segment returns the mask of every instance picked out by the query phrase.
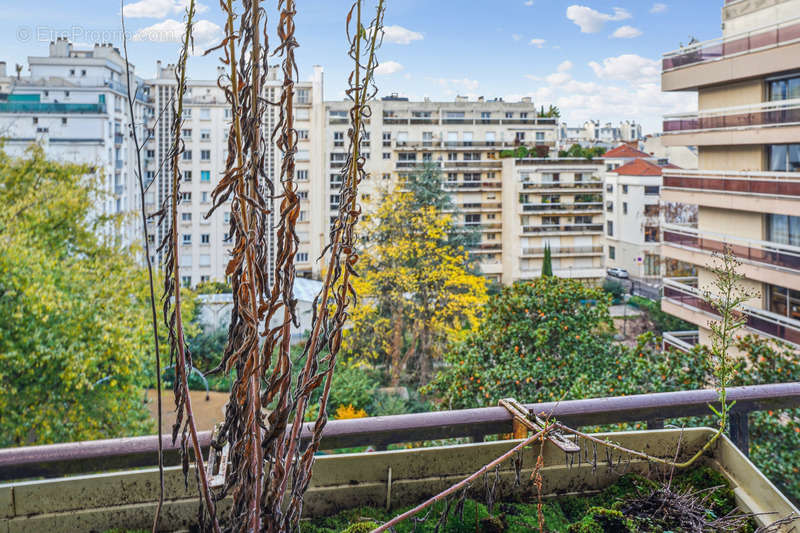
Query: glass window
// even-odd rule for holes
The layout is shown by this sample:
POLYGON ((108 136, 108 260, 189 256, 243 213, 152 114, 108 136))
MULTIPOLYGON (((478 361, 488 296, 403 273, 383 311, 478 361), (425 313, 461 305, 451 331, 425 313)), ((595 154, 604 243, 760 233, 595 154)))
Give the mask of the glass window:
POLYGON ((614 260, 615 258, 615 247, 613 246, 609 246, 608 249, 608 258, 614 260))
POLYGON ((787 171, 787 163, 788 145, 771 145, 769 148, 769 171, 787 171))
POLYGON ((204 182, 209 182, 210 180, 210 171, 204 170, 202 171, 201 172, 201 181, 204 182))
POLYGON ((800 216, 777 215, 771 214, 767 216, 767 240, 773 242, 781 244, 786 244, 794 246, 800 246, 800 216))

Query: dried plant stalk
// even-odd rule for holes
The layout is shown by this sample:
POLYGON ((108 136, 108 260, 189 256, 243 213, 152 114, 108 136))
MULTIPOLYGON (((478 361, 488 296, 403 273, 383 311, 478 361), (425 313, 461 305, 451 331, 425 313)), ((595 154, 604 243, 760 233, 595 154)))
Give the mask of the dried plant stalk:
POLYGON ((175 362, 176 376, 174 387, 176 418, 172 433, 173 444, 181 432, 181 453, 184 476, 188 476, 189 466, 188 444, 190 439, 196 463, 196 473, 201 496, 201 524, 205 523, 206 513, 214 531, 219 531, 214 504, 207 480, 201 448, 199 444, 188 383, 188 374, 192 366, 190 353, 185 342, 181 312, 180 273, 178 258, 178 206, 180 199, 180 176, 179 159, 184 150, 181 134, 184 98, 186 90, 186 65, 189 49, 192 44, 192 31, 195 8, 195 0, 190 0, 186 13, 186 23, 182 47, 176 70, 176 99, 173 105, 173 121, 171 125, 173 144, 170 155, 171 161, 171 193, 160 213, 160 223, 168 220, 169 228, 159 248, 165 252, 164 266, 165 272, 163 302, 163 313, 168 332, 170 351, 170 360, 175 362))

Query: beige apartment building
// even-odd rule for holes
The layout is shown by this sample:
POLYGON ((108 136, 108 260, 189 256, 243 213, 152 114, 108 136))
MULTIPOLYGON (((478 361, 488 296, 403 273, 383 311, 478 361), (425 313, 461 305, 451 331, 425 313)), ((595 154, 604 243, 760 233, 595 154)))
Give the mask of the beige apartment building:
MULTIPOLYGON (((480 242, 470 251, 478 257, 481 270, 488 278, 498 281, 507 281, 505 266, 506 246, 513 231, 505 214, 512 207, 506 203, 516 199, 507 195, 506 187, 512 183, 499 152, 523 145, 535 147, 544 157, 554 152, 557 138, 557 118, 537 118, 537 110, 530 98, 515 102, 481 99, 470 101, 461 97, 449 102, 419 101, 413 102, 395 95, 371 103, 372 117, 366 126, 366 137, 363 151, 366 158, 365 170, 370 176, 360 186, 360 201, 367 212, 377 206, 382 193, 426 164, 436 165, 442 170, 446 189, 451 192, 461 218, 457 224, 477 227, 481 234, 480 242)), ((329 221, 336 216, 339 204, 340 170, 347 156, 348 101, 326 102, 325 155, 326 181, 314 187, 325 191, 324 220, 329 221)), ((325 228, 311 248, 321 251, 328 236, 325 228)), ((315 275, 321 266, 317 263, 315 269, 315 275)))
MULTIPOLYGON (((181 276, 184 285, 191 286, 210 280, 223 281, 233 241, 229 237, 230 201, 216 210, 209 218, 205 217, 212 205, 212 193, 225 170, 231 113, 230 107, 215 80, 190 80, 184 100, 184 121, 181 134, 186 147, 179 166, 182 174, 179 231, 181 276)), ((300 220, 296 230, 301 243, 296 257, 298 275, 310 277, 314 253, 311 248, 311 236, 322 232, 314 226, 324 222, 313 214, 322 212, 322 197, 311 189, 323 180, 323 76, 321 67, 316 67, 311 81, 296 84, 295 116, 299 140, 296 156, 296 177, 301 204, 300 220)), ((149 208, 154 212, 171 193, 171 165, 169 154, 173 143, 171 128, 172 115, 169 103, 175 96, 176 85, 174 65, 162 66, 160 61, 157 66, 158 77, 148 82, 156 113, 149 125, 152 131, 152 139, 145 151, 146 174, 149 181, 154 181, 148 190, 146 200, 149 208), (156 120, 163 109, 167 109, 161 120, 156 120)), ((270 178, 276 183, 279 176, 281 156, 274 143, 267 143, 265 157, 270 178)), ((271 70, 263 96, 271 101, 279 100, 281 87, 276 70, 271 70)), ((269 105, 265 112, 264 132, 271 134, 278 118, 278 108, 269 105)), ((163 238, 166 225, 156 228, 153 224, 151 228, 152 242, 163 238)), ((270 235, 270 273, 274 257, 274 230, 270 235)), ((273 229, 280 200, 276 198, 272 215, 273 229)))
POLYGON ((664 54, 662 84, 665 91, 698 91, 699 111, 664 117, 663 146, 697 146, 699 170, 672 169, 663 171, 663 201, 698 205, 697 225, 664 225, 662 254, 667 258, 696 266, 697 278, 665 277, 662 309, 698 326, 697 335, 667 336, 667 342, 681 347, 696 339, 706 344, 709 338, 708 322, 716 315, 701 297, 702 290, 712 288, 712 275, 708 268, 714 251, 720 251, 726 243, 742 263, 740 271, 746 279, 742 285, 755 294, 742 309, 750 332, 800 345, 800 149, 800 0, 728 0, 722 8, 723 37, 664 54))

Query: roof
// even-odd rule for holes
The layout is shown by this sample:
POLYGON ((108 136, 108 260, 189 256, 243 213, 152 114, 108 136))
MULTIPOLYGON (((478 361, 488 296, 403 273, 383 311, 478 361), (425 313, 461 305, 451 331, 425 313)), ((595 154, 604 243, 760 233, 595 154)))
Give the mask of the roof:
MULTIPOLYGON (((293 297, 302 302, 312 302, 322 288, 322 282, 320 281, 298 277, 294 279, 293 292, 293 297)), ((224 293, 222 294, 212 294, 198 295, 198 299, 205 304, 231 304, 234 296, 230 293, 224 293)))
POLYGON ((636 159, 636 160, 621 166, 614 170, 613 172, 619 175, 638 176, 662 176, 662 168, 680 168, 674 165, 668 164, 663 167, 646 159, 636 159))
POLYGON ((602 156, 604 159, 623 158, 648 158, 652 157, 651 155, 632 147, 627 144, 621 144, 621 145, 607 152, 602 156))

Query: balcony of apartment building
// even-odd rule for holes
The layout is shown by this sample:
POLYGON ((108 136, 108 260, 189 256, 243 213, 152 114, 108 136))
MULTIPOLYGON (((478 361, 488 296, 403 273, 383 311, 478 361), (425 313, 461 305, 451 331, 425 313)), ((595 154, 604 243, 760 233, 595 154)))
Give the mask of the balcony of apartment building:
MULTIPOLYGON (((602 256, 604 252, 603 246, 559 246, 551 247, 550 252, 552 258, 575 257, 587 257, 602 256)), ((545 253, 545 247, 523 247, 521 251, 521 256, 525 258, 543 258, 545 253)))
MULTIPOLYGON (((603 268, 581 267, 553 268, 553 275, 560 278, 575 279, 598 279, 605 277, 605 272, 603 268)), ((542 273, 541 264, 535 265, 528 265, 523 260, 520 265, 519 278, 524 280, 541 278, 542 273)))
POLYGON ((749 105, 707 109, 695 112, 665 115, 663 123, 663 142, 665 146, 717 146, 767 144, 777 144, 800 138, 800 97, 770 101, 749 105))
MULTIPOLYGON (((787 301, 783 308, 774 308, 785 312, 775 312, 744 305, 739 306, 740 317, 744 322, 744 328, 755 334, 800 346, 800 299, 789 301, 789 294, 797 292, 784 289, 787 301)), ((709 322, 720 318, 718 312, 705 298, 703 293, 697 286, 697 278, 664 278, 662 310, 686 321, 707 329, 709 322)))
POLYGON ((770 241, 752 240, 700 230, 679 225, 665 224, 663 228, 662 253, 664 257, 700 266, 708 266, 712 261, 712 253, 722 253, 727 249, 742 262, 738 272, 747 279, 791 287, 800 287, 800 247, 770 241))
POLYGON ((738 80, 761 77, 795 68, 800 67, 800 16, 777 23, 753 29, 749 31, 689 45, 663 55, 662 64, 662 91, 679 91, 717 84, 734 82, 738 80))
POLYGON ((673 349, 685 352, 691 351, 695 345, 699 344, 699 332, 696 330, 690 330, 686 331, 681 331, 663 332, 662 337, 662 350, 673 349))
POLYGON ((726 209, 763 213, 796 214, 800 200, 800 172, 727 171, 668 169, 663 170, 662 200, 669 202, 674 202, 726 209))
POLYGON ((525 235, 600 235, 603 233, 603 224, 540 224, 538 225, 522 225, 522 233, 525 235))
POLYGON ((551 214, 591 214, 589 213, 597 214, 602 213, 603 202, 584 202, 562 203, 558 202, 548 203, 541 203, 529 202, 527 203, 522 203, 522 211, 526 213, 551 214))

